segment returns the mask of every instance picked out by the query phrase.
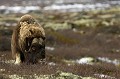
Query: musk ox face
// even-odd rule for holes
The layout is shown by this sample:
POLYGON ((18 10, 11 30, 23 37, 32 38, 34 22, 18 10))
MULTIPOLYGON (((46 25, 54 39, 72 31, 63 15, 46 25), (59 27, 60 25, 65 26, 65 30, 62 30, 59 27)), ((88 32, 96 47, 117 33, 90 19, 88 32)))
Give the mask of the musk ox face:
POLYGON ((28 50, 26 50, 25 55, 26 60, 27 64, 32 63, 33 64, 37 63, 39 59, 44 59, 45 57, 45 43, 43 38, 33 38, 31 44, 28 45, 30 45, 28 50))

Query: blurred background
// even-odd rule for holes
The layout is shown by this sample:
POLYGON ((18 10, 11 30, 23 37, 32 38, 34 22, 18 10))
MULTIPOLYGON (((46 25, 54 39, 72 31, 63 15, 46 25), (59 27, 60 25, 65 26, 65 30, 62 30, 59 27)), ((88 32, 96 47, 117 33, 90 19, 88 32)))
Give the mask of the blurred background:
POLYGON ((54 12, 52 11, 67 12, 76 12, 85 11, 99 9, 103 9, 110 8, 112 6, 116 6, 120 4, 120 1, 118 0, 83 0, 85 1, 81 0, 21 0, 23 1, 19 0, 14 0, 8 1, 10 0, 3 0, 5 1, 0 1, 0 13, 8 14, 11 13, 28 13, 34 11, 42 12, 44 11, 48 11, 52 12, 50 11, 54 12))
MULTIPOLYGON (((12 30, 13 32, 14 27, 16 27, 17 23, 20 19, 21 16, 25 14, 29 14, 36 18, 37 20, 42 26, 45 30, 46 34, 46 54, 50 56, 50 60, 54 61, 54 64, 63 62, 71 64, 75 63, 75 62, 79 64, 86 63, 92 64, 95 63, 95 66, 89 66, 91 67, 78 65, 74 67, 76 68, 71 68, 74 70, 67 70, 68 64, 66 67, 65 65, 66 71, 70 71, 76 74, 84 76, 90 75, 95 76, 93 73, 100 73, 109 75, 114 77, 106 77, 106 79, 115 79, 120 78, 120 68, 119 70, 120 62, 120 0, 0 0, 0 60, 2 60, 2 58, 7 59, 12 59, 11 56, 10 46, 11 40, 12 30), (79 69, 80 68, 83 70, 79 71, 79 69), (106 68, 106 66, 110 66, 106 68), (96 70, 92 69, 95 68, 96 70), (116 67, 117 64, 117 69, 116 67), (87 67, 88 69, 85 68, 87 67)), ((96 75, 99 76, 101 75, 96 75)))
MULTIPOLYGON (((4 51, 9 50, 10 50, 10 41, 13 27, 17 25, 17 21, 19 20, 21 16, 27 13, 33 15, 40 23, 46 29, 47 37, 47 44, 52 46, 55 45, 60 45, 57 43, 64 44, 75 44, 75 45, 80 43, 83 38, 83 41, 88 40, 86 39, 84 40, 84 37, 80 37, 83 35, 91 31, 92 34, 93 30, 95 32, 101 31, 106 32, 112 32, 118 33, 120 24, 119 25, 120 19, 120 1, 118 0, 21 0, 10 0, 12 1, 6 0, 2 1, 2 0, 0 2, 0 50, 4 51), (67 31, 68 33, 68 34, 66 33, 67 31)), ((86 36, 86 38, 89 38, 89 37, 86 36)), ((90 36, 90 38, 89 40, 92 38, 90 36)))

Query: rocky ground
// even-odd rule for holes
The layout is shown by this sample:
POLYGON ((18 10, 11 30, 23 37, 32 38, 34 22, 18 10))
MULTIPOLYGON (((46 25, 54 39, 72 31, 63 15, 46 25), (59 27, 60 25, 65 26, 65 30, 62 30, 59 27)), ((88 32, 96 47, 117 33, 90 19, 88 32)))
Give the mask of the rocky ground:
POLYGON ((23 14, 16 14, 0 15, 0 51, 1 49, 0 56, 0 79, 119 79, 120 77, 120 41, 119 43, 120 37, 120 8, 116 6, 116 7, 105 9, 107 10, 98 10, 79 12, 60 13, 56 12, 52 13, 47 13, 31 12, 30 14, 34 16, 41 24, 45 29, 46 33, 46 61, 44 64, 40 63, 40 62, 34 65, 30 65, 22 64, 19 66, 14 64, 14 61, 11 56, 10 45, 12 30, 16 25, 16 24, 19 19, 23 14))

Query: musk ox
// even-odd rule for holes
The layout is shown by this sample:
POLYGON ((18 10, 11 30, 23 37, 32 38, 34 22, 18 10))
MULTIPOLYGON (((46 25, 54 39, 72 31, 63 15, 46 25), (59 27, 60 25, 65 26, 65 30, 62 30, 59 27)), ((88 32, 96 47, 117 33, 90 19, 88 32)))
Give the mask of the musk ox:
POLYGON ((15 64, 19 64, 23 62, 35 64, 36 63, 41 59, 41 60, 44 59, 45 59, 45 32, 44 30, 38 22, 30 15, 26 14, 27 15, 23 15, 18 23, 16 28, 13 31, 11 42, 11 47, 12 55, 15 60, 15 64))

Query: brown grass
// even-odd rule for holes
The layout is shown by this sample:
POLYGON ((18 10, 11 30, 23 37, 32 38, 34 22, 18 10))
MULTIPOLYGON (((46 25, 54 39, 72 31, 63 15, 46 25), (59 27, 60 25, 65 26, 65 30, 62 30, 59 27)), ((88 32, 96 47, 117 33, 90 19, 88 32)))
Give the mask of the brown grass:
MULTIPOLYGON (((1 51, 0 54, 0 69, 5 69, 5 71, 0 71, 0 75, 3 74, 13 74, 26 75, 30 75, 39 74, 37 75, 44 74, 54 74, 58 71, 62 71, 69 72, 79 75, 84 76, 90 76, 98 78, 101 78, 93 74, 103 74, 108 75, 112 77, 120 78, 120 67, 109 63, 109 64, 104 62, 93 64, 95 65, 89 65, 77 64, 68 66, 68 65, 61 60, 65 59, 68 60, 73 59, 75 60, 84 57, 95 57, 93 58, 102 57, 107 57, 111 59, 118 59, 119 61, 120 56, 119 54, 120 52, 116 50, 119 50, 120 44, 119 39, 120 41, 119 33, 112 33, 107 32, 107 33, 94 28, 88 28, 87 30, 81 29, 85 32, 84 34, 76 33, 71 30, 62 30, 51 32, 52 31, 47 31, 47 38, 46 43, 47 41, 47 46, 51 46, 55 47, 55 50, 51 51, 50 50, 46 50, 46 52, 49 57, 47 57, 47 64, 43 64, 45 65, 39 63, 34 65, 29 65, 23 64, 19 66, 16 65, 3 62, 1 61, 7 61, 12 59, 10 49, 6 49, 9 51, 1 51), (48 65, 49 62, 53 62, 57 64, 55 66, 51 65, 48 65), (72 45, 71 43, 72 41, 72 45), (49 56, 50 55, 52 56, 49 56)), ((7 42, 0 41, 0 47, 2 44, 5 48, 7 46, 7 42)), ((6 38, 9 38, 10 41, 10 37, 11 36, 3 36, 6 38)), ((10 42, 9 40, 8 44, 10 44, 10 42)), ((2 40, 3 38, 2 36, 2 38, 0 37, 2 40)), ((108 29, 107 27, 106 31, 108 29)), ((7 39, 3 40, 5 41, 7 39)), ((10 47, 11 46, 7 47, 10 48, 10 47)), ((0 77, 1 79, 2 77, 2 76, 0 77)))

